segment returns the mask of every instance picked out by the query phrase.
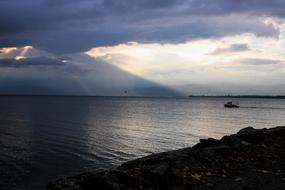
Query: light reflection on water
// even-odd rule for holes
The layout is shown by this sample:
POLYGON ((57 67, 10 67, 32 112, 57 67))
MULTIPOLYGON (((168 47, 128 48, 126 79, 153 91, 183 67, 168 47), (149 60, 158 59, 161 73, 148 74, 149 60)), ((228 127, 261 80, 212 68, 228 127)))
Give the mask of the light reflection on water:
POLYGON ((191 146, 198 142, 199 138, 213 137, 218 138, 226 134, 234 133, 243 127, 252 126, 257 128, 272 127, 285 124, 285 100, 261 99, 239 99, 241 109, 226 109, 222 105, 230 99, 218 98, 165 99, 151 98, 119 98, 95 97, 91 98, 77 97, 0 97, 0 189, 43 189, 49 180, 79 173, 92 169, 108 168, 126 161, 153 153, 191 146))

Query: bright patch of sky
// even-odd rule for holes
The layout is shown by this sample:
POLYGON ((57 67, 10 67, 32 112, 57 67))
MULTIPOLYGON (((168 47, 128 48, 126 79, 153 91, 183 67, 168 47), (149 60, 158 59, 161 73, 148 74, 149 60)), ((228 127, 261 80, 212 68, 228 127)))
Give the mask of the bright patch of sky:
POLYGON ((112 46, 93 48, 85 53, 91 56, 102 59, 129 72, 160 83, 168 85, 182 85, 194 83, 231 82, 269 83, 281 83, 285 82, 283 77, 285 70, 285 54, 284 50, 285 44, 285 28, 281 19, 277 21, 272 18, 265 18, 263 22, 270 23, 274 23, 274 26, 280 28, 280 33, 279 38, 259 37, 249 33, 227 37, 217 40, 198 40, 175 44, 156 44, 138 43, 134 42, 112 46))

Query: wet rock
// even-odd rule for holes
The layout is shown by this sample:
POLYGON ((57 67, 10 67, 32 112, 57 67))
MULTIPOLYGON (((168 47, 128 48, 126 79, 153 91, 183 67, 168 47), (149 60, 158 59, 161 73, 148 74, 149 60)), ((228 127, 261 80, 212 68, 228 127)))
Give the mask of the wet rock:
POLYGON ((275 127, 277 128, 265 129, 264 128, 264 133, 268 136, 270 136, 272 138, 281 137, 285 137, 285 132, 284 127, 275 127))
POLYGON ((204 151, 209 152, 213 152, 219 154, 226 154, 230 151, 230 147, 226 145, 216 145, 218 146, 213 146, 205 148, 204 151))
POLYGON ((214 188, 214 184, 210 183, 207 183, 207 187, 212 188, 214 188))
POLYGON ((255 170, 256 172, 266 174, 270 173, 270 172, 266 170, 262 170, 259 169, 255 170))
POLYGON ((157 165, 152 169, 151 168, 151 172, 158 175, 165 175, 167 171, 169 168, 169 164, 166 163, 162 163, 157 165))
POLYGON ((233 180, 236 182, 240 182, 244 180, 240 177, 238 177, 233 180))
POLYGON ((219 145, 220 143, 220 141, 212 138, 208 138, 210 139, 200 139, 200 143, 199 143, 192 147, 193 151, 197 151, 202 150, 205 148, 212 146, 219 145))
POLYGON ((247 142, 244 140, 240 138, 239 139, 236 135, 233 135, 229 136, 224 136, 221 140, 222 143, 227 145, 231 147, 231 148, 235 148, 237 149, 243 146, 247 146, 251 145, 251 143, 247 142))
POLYGON ((247 127, 247 128, 242 129, 237 133, 237 137, 250 143, 261 143, 265 141, 264 131, 262 130, 255 129, 251 127, 247 127))
POLYGON ((241 135, 250 135, 255 133, 260 130, 255 129, 252 127, 247 127, 242 129, 236 134, 241 135))

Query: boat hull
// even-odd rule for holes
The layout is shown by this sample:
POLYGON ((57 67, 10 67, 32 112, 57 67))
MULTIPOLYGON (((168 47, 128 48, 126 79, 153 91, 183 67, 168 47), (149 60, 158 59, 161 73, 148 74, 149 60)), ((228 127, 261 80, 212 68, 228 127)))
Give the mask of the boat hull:
POLYGON ((235 105, 226 105, 225 103, 224 107, 229 108, 239 108, 239 106, 235 105))

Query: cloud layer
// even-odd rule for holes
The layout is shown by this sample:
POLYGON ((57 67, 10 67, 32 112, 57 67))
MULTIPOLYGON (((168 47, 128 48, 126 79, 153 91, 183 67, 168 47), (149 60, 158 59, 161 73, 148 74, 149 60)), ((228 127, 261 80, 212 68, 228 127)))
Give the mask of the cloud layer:
POLYGON ((250 50, 247 44, 231 44, 230 46, 222 48, 218 48, 209 54, 212 55, 217 55, 231 53, 237 53, 241 52, 248 51, 250 50))
POLYGON ((45 57, 34 57, 36 58, 32 58, 16 59, 0 59, 0 67, 6 67, 17 68, 22 67, 39 66, 49 66, 47 67, 54 66, 62 66, 66 65, 62 60, 58 59, 53 59, 45 57))
POLYGON ((128 0, 84 0, 80 1, 72 0, 0 0, 0 41, 1 47, 9 47, 30 45, 37 48, 60 54, 64 53, 81 52, 85 51, 93 47, 113 45, 131 41, 168 43, 171 42, 181 42, 192 39, 211 38, 218 38, 230 35, 235 35, 243 33, 252 33, 258 36, 265 36, 278 38, 279 34, 279 28, 272 23, 265 23, 263 17, 267 16, 284 17, 285 13, 284 9, 285 5, 285 1, 275 0, 242 0, 238 1, 234 0, 158 0, 140 0, 136 1, 128 0))
MULTIPOLYGON (((189 88, 208 86, 215 86, 229 82, 228 86, 235 86, 240 90, 247 85, 249 81, 254 85, 284 85, 285 61, 284 47, 285 43, 285 1, 281 0, 151 0, 15 0, 0 0, 0 92, 21 92, 32 93, 35 88, 41 93, 58 92, 68 94, 83 94, 124 95, 125 90, 137 95, 153 92, 165 94, 172 94, 176 93, 163 86, 168 85, 173 87, 184 86, 183 93, 189 88)), ((220 93, 226 92, 227 85, 222 85, 224 89, 220 93)), ((267 88, 269 92, 273 89, 267 88)))

